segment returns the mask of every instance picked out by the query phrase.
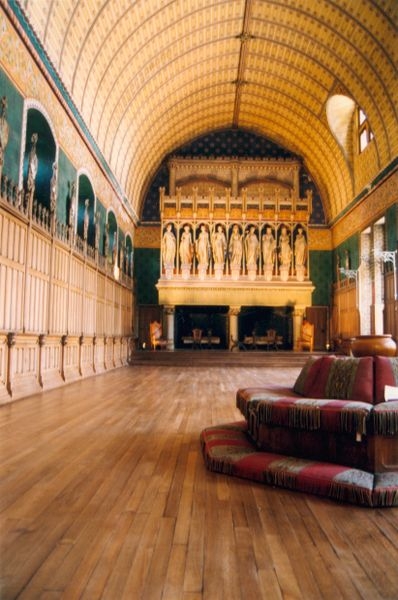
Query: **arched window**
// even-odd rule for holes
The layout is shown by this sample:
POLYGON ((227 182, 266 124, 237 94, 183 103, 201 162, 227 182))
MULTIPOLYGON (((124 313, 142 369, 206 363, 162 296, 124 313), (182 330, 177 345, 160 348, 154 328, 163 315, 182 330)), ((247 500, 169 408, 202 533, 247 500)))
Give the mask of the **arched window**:
POLYGON ((347 159, 351 158, 352 152, 350 130, 351 132, 351 124, 356 105, 353 99, 343 94, 335 94, 328 99, 326 106, 326 113, 329 126, 336 140, 342 149, 347 159))

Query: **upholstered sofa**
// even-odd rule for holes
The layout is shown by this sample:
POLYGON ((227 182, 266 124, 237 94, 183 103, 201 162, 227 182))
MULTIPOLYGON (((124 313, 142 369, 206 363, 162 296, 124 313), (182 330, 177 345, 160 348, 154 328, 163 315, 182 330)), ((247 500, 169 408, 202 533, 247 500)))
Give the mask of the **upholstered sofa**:
POLYGON ((325 355, 321 357, 310 357, 291 388, 284 388, 268 382, 262 387, 250 387, 238 389, 235 401, 244 418, 244 422, 205 429, 201 436, 206 463, 209 468, 248 477, 277 485, 327 495, 332 497, 374 506, 398 505, 398 393, 389 401, 385 401, 385 390, 398 389, 398 357, 379 356, 354 358, 325 355))

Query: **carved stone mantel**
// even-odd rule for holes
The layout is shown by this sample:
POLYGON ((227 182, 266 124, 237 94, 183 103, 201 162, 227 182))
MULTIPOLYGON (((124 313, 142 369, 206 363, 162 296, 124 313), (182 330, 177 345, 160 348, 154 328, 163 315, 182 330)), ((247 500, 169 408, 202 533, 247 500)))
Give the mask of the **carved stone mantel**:
POLYGON ((159 294, 159 304, 166 305, 182 306, 187 305, 218 306, 222 305, 229 306, 291 306, 295 309, 304 309, 312 304, 312 293, 315 289, 311 281, 300 282, 294 281, 283 282, 279 281, 268 282, 259 280, 250 282, 246 277, 241 277, 239 281, 225 280, 221 281, 192 279, 186 281, 176 277, 171 280, 160 278, 156 286, 159 294))

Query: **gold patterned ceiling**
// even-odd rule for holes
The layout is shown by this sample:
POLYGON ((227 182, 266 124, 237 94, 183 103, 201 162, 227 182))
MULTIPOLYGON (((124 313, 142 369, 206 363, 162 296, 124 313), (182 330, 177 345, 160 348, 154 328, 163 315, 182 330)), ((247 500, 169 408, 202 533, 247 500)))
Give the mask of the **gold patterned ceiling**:
POLYGON ((326 115, 326 101, 335 93, 349 95, 367 114, 375 139, 375 150, 371 156, 370 172, 378 173, 398 155, 397 99, 398 0, 21 0, 20 4, 133 208, 139 215, 147 186, 165 156, 183 143, 212 130, 234 126, 250 129, 301 155, 321 194, 328 222, 335 219, 361 189, 353 174, 355 170, 331 131, 326 115))

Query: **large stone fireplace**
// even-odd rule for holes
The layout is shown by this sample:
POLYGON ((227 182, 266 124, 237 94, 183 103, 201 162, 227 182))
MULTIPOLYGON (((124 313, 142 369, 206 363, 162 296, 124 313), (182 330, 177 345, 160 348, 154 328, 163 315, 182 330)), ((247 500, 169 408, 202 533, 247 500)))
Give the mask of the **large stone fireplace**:
POLYGON ((313 287, 309 272, 309 232, 308 223, 311 212, 311 194, 300 199, 298 186, 300 163, 295 160, 263 160, 225 159, 204 160, 174 159, 170 162, 170 195, 160 190, 161 226, 161 271, 157 286, 160 304, 164 306, 166 315, 168 347, 173 350, 177 332, 177 348, 181 337, 175 326, 175 307, 225 307, 225 347, 235 348, 242 333, 238 322, 244 306, 258 309, 265 307, 282 308, 291 313, 292 347, 298 337, 305 309, 312 304, 313 287))

